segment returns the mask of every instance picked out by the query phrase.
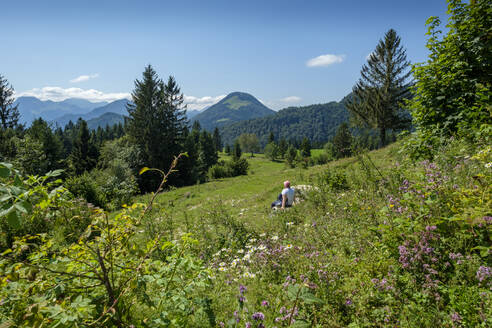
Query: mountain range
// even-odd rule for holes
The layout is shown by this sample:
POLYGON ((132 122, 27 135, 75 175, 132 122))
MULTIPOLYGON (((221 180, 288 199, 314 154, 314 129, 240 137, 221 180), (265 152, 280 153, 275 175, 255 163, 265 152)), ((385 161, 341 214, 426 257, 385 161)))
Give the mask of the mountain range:
POLYGON ((210 131, 217 127, 228 125, 237 122, 266 116, 276 113, 264 105, 253 96, 247 93, 239 92, 233 92, 228 95, 217 103, 206 109, 192 118, 192 121, 199 121, 202 128, 210 131))

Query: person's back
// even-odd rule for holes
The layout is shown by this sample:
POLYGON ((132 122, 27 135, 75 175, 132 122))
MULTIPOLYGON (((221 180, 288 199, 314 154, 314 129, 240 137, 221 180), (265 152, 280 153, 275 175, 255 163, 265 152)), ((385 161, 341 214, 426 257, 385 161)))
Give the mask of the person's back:
POLYGON ((295 192, 294 189, 290 188, 290 185, 288 188, 284 188, 282 191, 282 196, 286 195, 286 199, 285 206, 291 206, 293 205, 295 192))

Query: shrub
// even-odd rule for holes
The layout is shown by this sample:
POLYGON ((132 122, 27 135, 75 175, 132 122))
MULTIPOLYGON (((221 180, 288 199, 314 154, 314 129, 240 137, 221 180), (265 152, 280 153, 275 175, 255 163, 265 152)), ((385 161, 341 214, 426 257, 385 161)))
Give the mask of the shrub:
POLYGON ((247 175, 248 167, 249 169, 249 164, 246 159, 242 158, 235 158, 231 161, 221 161, 210 168, 208 172, 208 177, 211 179, 217 179, 237 176, 242 175, 247 175))

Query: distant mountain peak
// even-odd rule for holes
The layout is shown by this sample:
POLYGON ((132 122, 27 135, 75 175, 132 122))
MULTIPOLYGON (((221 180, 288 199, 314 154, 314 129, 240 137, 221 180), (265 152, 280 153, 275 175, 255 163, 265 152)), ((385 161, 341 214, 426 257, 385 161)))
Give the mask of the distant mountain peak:
POLYGON ((212 130, 216 127, 223 126, 228 124, 245 120, 267 116, 276 113, 264 105, 257 99, 250 94, 243 92, 236 91, 229 94, 217 103, 211 106, 193 118, 193 120, 199 121, 202 127, 208 130, 212 130))

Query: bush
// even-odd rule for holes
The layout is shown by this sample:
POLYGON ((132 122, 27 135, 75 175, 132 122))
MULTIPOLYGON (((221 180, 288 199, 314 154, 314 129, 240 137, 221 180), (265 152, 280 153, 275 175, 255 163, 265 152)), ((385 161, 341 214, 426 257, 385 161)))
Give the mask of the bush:
POLYGON ((211 179, 217 179, 237 176, 242 175, 247 175, 248 167, 249 169, 249 164, 246 159, 242 158, 237 159, 233 159, 232 161, 221 161, 210 168, 208 172, 208 177, 211 179))
POLYGON ((74 195, 83 198, 96 206, 111 209, 116 209, 129 202, 133 196, 137 193, 138 189, 136 181, 129 167, 123 162, 119 160, 114 160, 109 168, 103 170, 97 169, 93 170, 89 173, 86 172, 79 176, 70 178, 66 180, 67 189, 74 195))
POLYGON ((320 177, 320 184, 329 187, 330 189, 338 191, 343 190, 348 190, 349 186, 346 174, 343 170, 335 169, 331 169, 325 171, 320 177))

